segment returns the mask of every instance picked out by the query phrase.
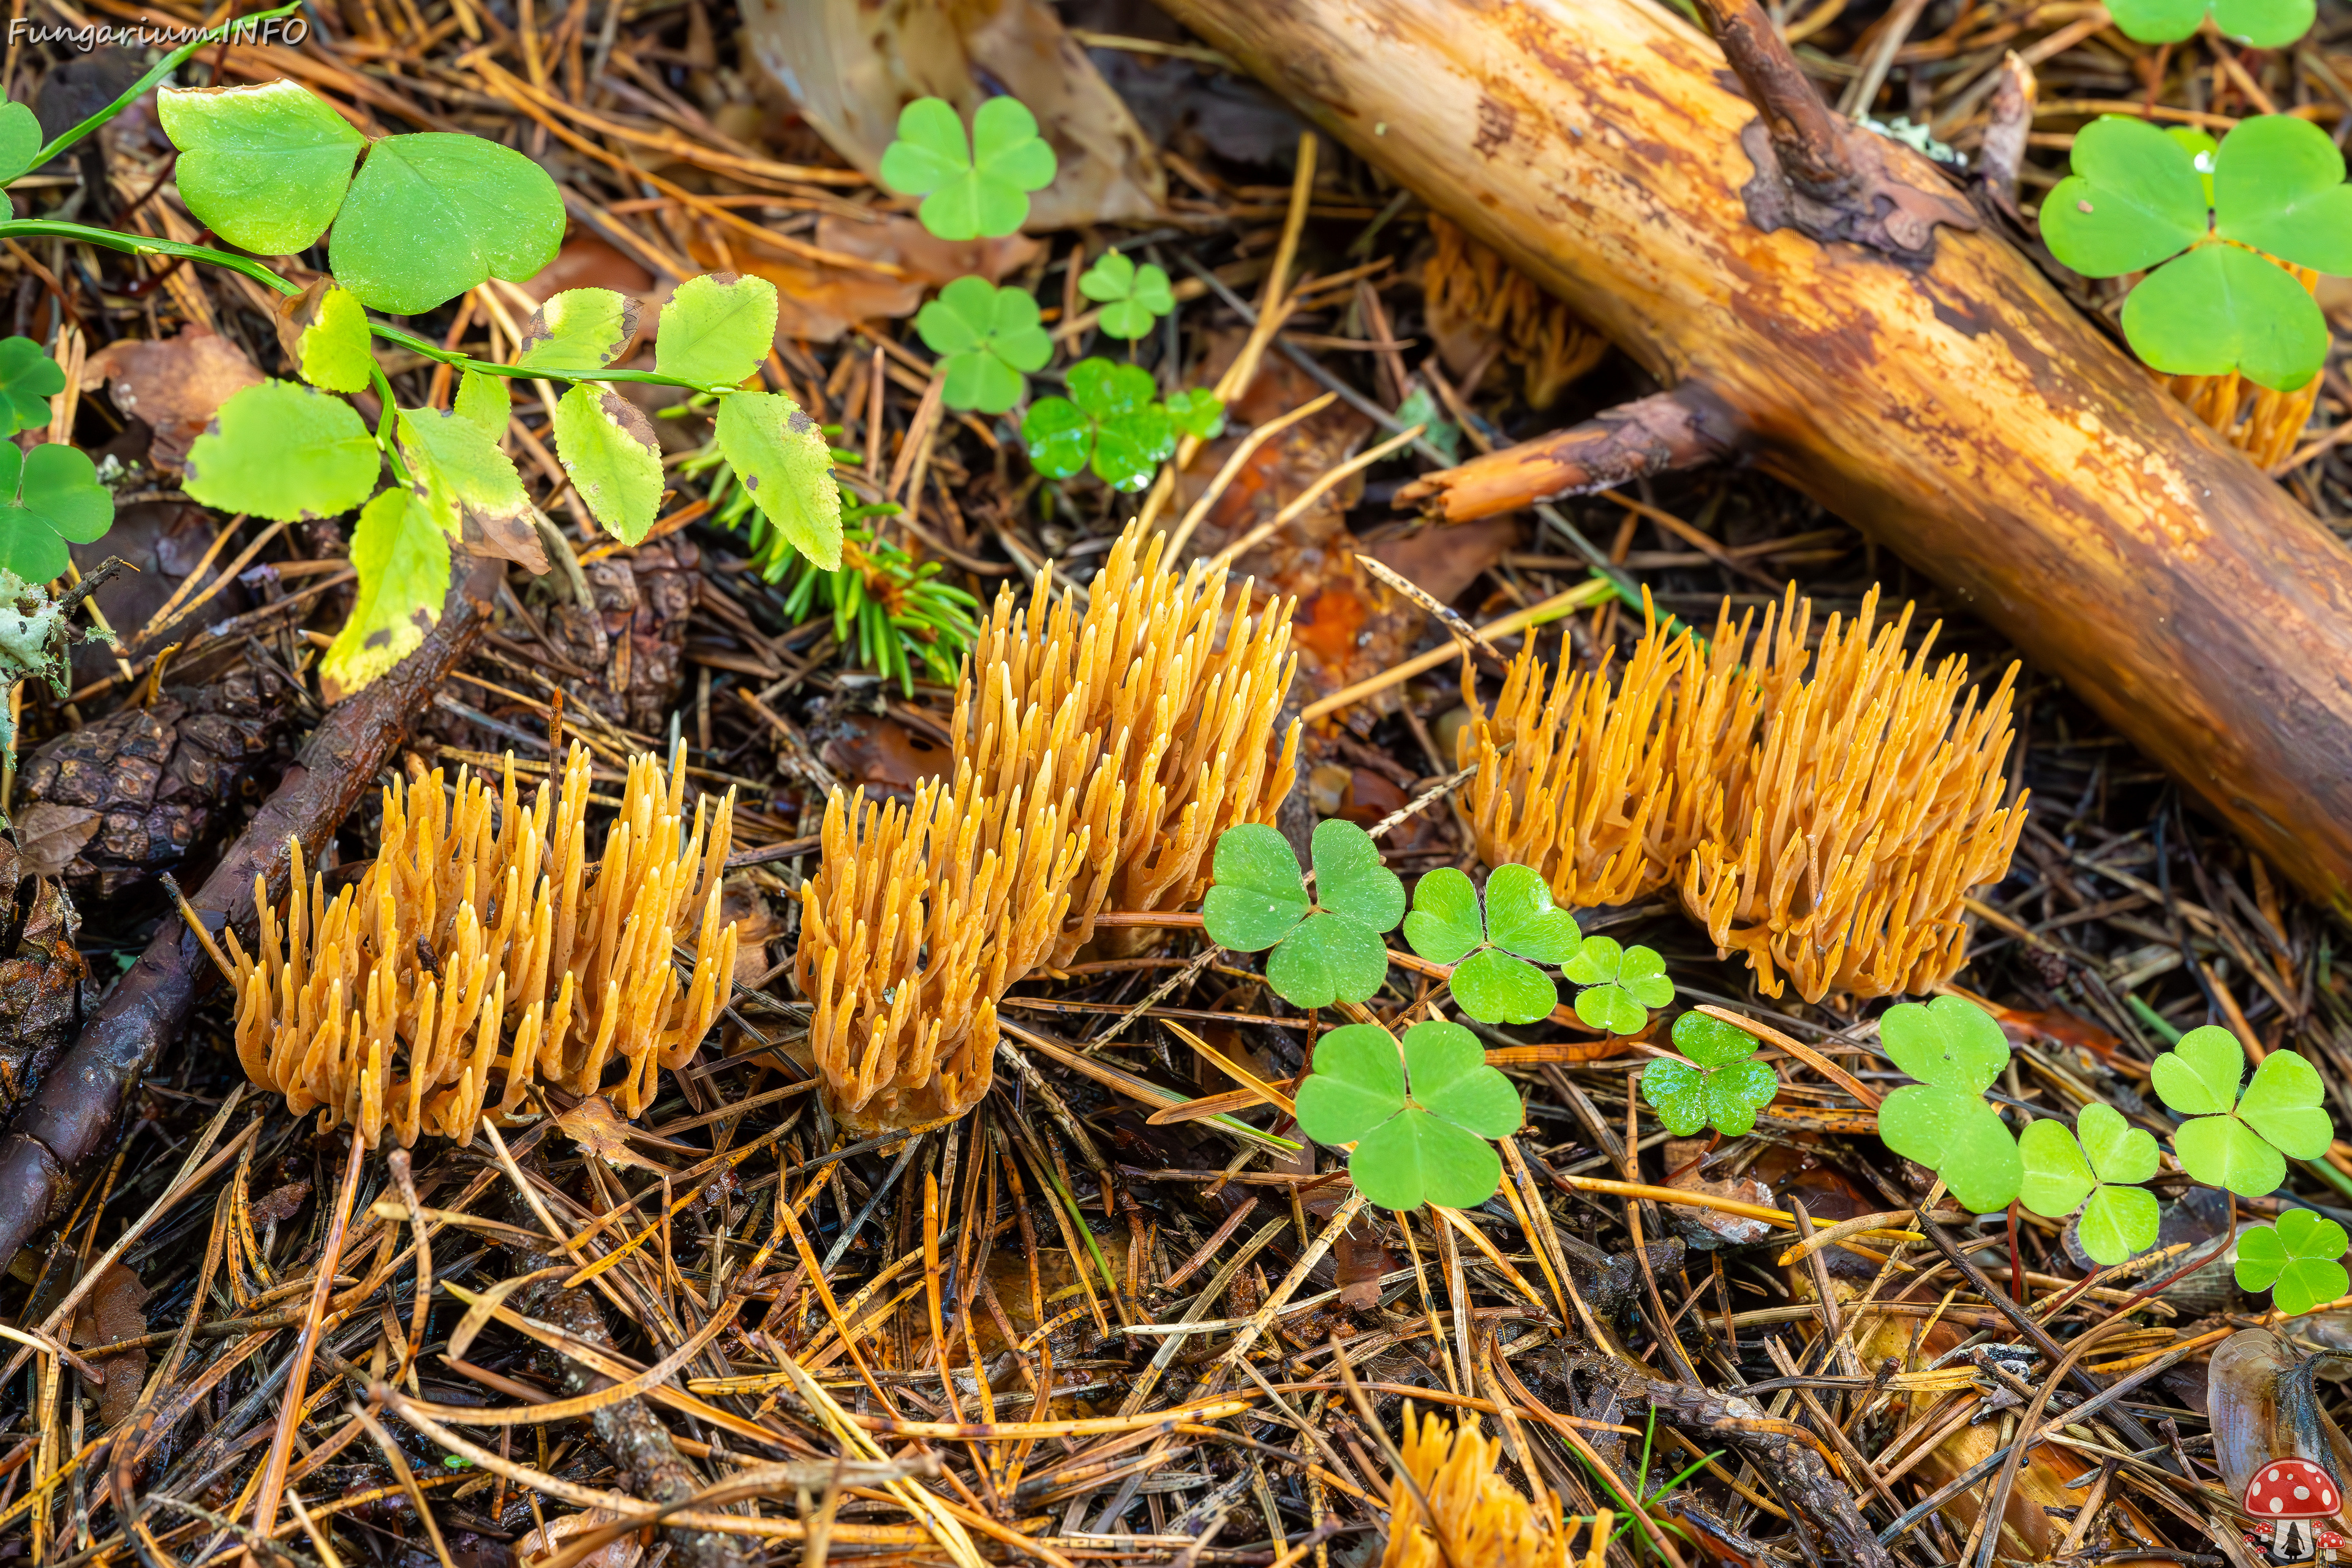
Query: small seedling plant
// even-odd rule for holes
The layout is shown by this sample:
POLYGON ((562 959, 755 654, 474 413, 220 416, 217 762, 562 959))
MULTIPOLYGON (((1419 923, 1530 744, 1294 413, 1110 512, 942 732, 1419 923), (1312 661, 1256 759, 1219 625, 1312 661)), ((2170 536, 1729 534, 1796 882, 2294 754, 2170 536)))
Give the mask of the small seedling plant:
POLYGON ((1069 397, 1047 396, 1033 404, 1023 421, 1023 437, 1036 470, 1051 479, 1067 479, 1088 468, 1107 484, 1122 492, 1139 490, 1150 483, 1161 462, 1175 452, 1180 433, 1210 439, 1223 430, 1223 406, 1212 393, 1188 390, 1160 401, 1152 375, 1138 366, 1091 357, 1073 365, 1066 377, 1069 397))
POLYGON ((2055 258, 2084 276, 2101 279, 2147 272, 2125 300, 2120 322, 2132 349, 2150 366, 2168 374, 2221 375, 2235 371, 2260 386, 2288 393, 2307 385, 2325 363, 2330 335, 2319 306, 2287 265, 2339 276, 2352 274, 2352 187, 2347 187, 2344 155, 2319 127, 2293 116, 2267 115, 2242 120, 2217 143, 2199 131, 2162 131, 2135 117, 2104 116, 2075 136, 2071 174, 2052 191, 2041 208, 2042 236, 2055 258))
MULTIPOLYGON (((233 395, 190 450, 184 489, 219 510, 288 521, 359 510, 350 546, 358 581, 355 608, 320 665, 331 697, 377 679, 422 641, 448 593, 452 544, 522 561, 538 559, 543 525, 499 443, 509 425, 509 379, 541 379, 569 387, 549 414, 556 453, 588 511, 624 543, 640 542, 655 522, 666 483, 650 422, 611 384, 633 380, 680 386, 715 400, 716 442, 772 529, 815 563, 839 566, 842 525, 831 450, 813 420, 787 396, 759 390, 753 379, 771 350, 778 307, 772 284, 725 273, 687 279, 664 309, 652 372, 613 368, 636 337, 637 306, 614 291, 583 288, 551 295, 533 316, 513 363, 478 361, 371 315, 418 316, 493 279, 521 283, 553 260, 567 225, 562 197, 544 171, 514 149, 478 136, 429 132, 369 140, 309 89, 283 79, 250 87, 158 92, 158 120, 178 153, 174 178, 189 211, 237 253, 41 218, 0 222, 0 236, 58 237, 232 268, 282 295, 279 332, 299 379, 271 379, 233 395), (379 339, 458 372, 454 408, 403 407, 373 350, 379 339), (300 255, 325 241, 326 275, 306 289, 256 258, 300 255), (381 409, 373 430, 347 397, 373 390, 381 409)), ((84 456, 40 446, 0 477, 16 507, 0 553, 35 581, 63 572, 64 542, 98 538, 112 511, 84 456)), ((92 133, 223 33, 214 28, 172 52, 106 109, 45 144, 23 104, 0 109, 0 181, 13 181, 92 133)), ((0 344, 0 384, 19 428, 32 420, 38 354, 0 344)), ((290 16, 290 5, 245 21, 290 16)))
POLYGON ((1492 1141, 1516 1132, 1523 1119, 1522 1102, 1507 1078, 1486 1063, 1478 1038, 1458 1024, 1429 1019, 1409 1027, 1401 1045, 1389 1031, 1375 1025, 1349 1025, 1325 1034, 1315 1045, 1313 1069, 1296 1095, 1297 1121, 1308 1137, 1331 1146, 1353 1145, 1348 1167, 1356 1188, 1369 1202, 1393 1211, 1412 1210, 1427 1203, 1453 1208, 1473 1207, 1496 1193, 1502 1171, 1492 1141))

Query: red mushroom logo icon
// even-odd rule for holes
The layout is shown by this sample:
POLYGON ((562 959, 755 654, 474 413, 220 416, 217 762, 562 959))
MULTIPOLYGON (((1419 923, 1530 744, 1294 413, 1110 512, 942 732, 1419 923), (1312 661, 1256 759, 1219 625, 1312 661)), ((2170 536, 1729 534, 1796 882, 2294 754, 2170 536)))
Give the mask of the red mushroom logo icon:
MULTIPOLYGON (((2263 1466, 2248 1483, 2243 1500, 2244 1510, 2259 1522, 2254 1534, 2273 1563, 2297 1563, 2318 1560, 2322 1542, 2315 1521, 2335 1516, 2342 1502, 2336 1481, 2321 1465, 2300 1458, 2278 1458, 2263 1466)), ((2326 1532, 2329 1547, 2338 1543, 2331 1532, 2326 1532)))

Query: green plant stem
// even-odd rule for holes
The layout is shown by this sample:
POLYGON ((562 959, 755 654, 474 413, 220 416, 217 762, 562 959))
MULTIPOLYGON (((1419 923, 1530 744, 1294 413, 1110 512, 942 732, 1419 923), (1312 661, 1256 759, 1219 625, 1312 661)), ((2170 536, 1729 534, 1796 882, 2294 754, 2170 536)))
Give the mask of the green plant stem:
POLYGON ((376 437, 377 444, 388 460, 399 483, 405 485, 412 483, 412 479, 399 453, 394 437, 395 422, 398 412, 395 395, 385 372, 370 357, 371 382, 379 397, 382 406, 376 437))
POLYGON ((245 31, 260 23, 289 16, 301 8, 302 0, 295 1, 244 18, 232 18, 216 26, 203 30, 196 37, 166 56, 108 106, 48 142, 37 153, 27 172, 41 167, 110 121, 168 76, 200 49, 226 38, 232 31, 245 31))
MULTIPOLYGON (((262 283, 289 298, 302 293, 302 289, 257 260, 215 248, 127 234, 90 226, 48 219, 0 220, 0 237, 52 237, 77 240, 132 255, 168 256, 226 268, 262 283)), ((635 382, 671 385, 713 395, 725 395, 740 389, 733 386, 705 384, 656 372, 604 369, 579 370, 513 365, 478 360, 445 348, 423 337, 370 318, 366 323, 374 336, 455 369, 516 378, 564 381, 635 382)))

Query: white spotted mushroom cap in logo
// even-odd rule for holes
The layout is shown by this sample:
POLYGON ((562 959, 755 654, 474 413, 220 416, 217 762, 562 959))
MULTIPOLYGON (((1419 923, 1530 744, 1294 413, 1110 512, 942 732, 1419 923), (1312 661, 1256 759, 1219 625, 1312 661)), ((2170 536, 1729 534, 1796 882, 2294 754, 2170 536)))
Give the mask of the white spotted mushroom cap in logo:
POLYGON ((2246 1512, 2262 1519, 2308 1519, 2336 1514, 2339 1502, 2335 1482, 2318 1464, 2298 1458, 2281 1458, 2269 1461, 2250 1479, 2243 1500, 2246 1512))

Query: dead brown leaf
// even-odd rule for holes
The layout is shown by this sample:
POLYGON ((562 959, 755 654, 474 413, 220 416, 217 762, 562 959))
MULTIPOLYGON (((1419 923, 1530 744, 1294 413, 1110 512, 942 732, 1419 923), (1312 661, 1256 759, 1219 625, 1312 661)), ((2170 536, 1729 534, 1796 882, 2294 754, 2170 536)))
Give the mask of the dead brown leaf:
MULTIPOLYGON (((1668 1185, 1680 1190, 1760 1206, 1776 1206, 1770 1189, 1752 1176, 1740 1176, 1720 1181, 1704 1180, 1700 1162, 1708 1146, 1708 1139, 1669 1140, 1664 1147, 1668 1185)), ((1703 1249, 1751 1244, 1761 1240, 1770 1228, 1767 1222, 1696 1205, 1669 1205, 1666 1212, 1687 1241, 1703 1249)))
MULTIPOLYGON (((590 1530, 619 1522, 621 1516, 605 1510, 593 1508, 546 1521, 542 1527, 533 1529, 515 1543, 515 1561, 524 1568, 552 1557, 564 1541, 590 1530)), ((635 1568, 645 1552, 637 1531, 624 1534, 579 1560, 576 1568, 635 1568)))
POLYGON ((100 831, 103 819, 101 812, 86 807, 39 801, 20 812, 15 820, 21 867, 37 877, 59 879, 77 855, 100 831))
POLYGON ((189 445, 209 426, 222 404, 237 392, 260 384, 264 378, 235 343, 193 323, 171 340, 121 340, 90 355, 85 363, 81 384, 86 391, 104 384, 118 412, 145 421, 153 432, 149 460, 160 469, 184 470, 189 445))
MULTIPOLYGON (((148 1331, 143 1307, 148 1292, 137 1275, 119 1262, 109 1266, 76 1315, 72 1338, 76 1347, 86 1349, 143 1336, 148 1331)), ((129 1416, 137 1404, 150 1357, 143 1347, 103 1358, 94 1364, 105 1376, 100 1397, 100 1427, 111 1427, 129 1416)))
POLYGON ((593 1096, 555 1118, 555 1126, 590 1155, 614 1166, 632 1166, 667 1173, 667 1168, 636 1153, 629 1142, 630 1129, 603 1095, 593 1096))

